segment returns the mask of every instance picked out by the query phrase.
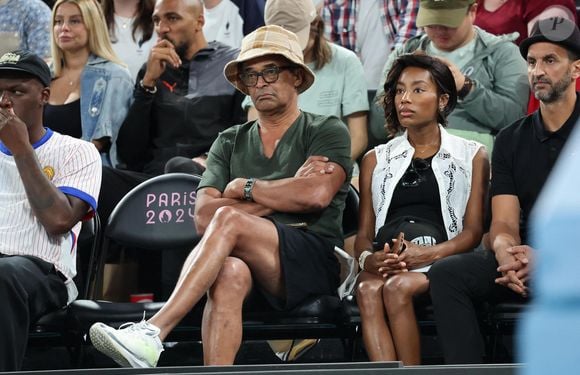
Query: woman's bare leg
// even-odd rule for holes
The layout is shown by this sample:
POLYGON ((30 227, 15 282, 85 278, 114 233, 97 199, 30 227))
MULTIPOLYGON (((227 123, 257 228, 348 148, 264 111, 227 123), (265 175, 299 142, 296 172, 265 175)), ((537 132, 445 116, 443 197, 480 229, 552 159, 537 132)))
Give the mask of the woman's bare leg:
POLYGON ((363 271, 359 277, 356 293, 361 318, 362 326, 363 341, 368 355, 371 361, 385 361, 396 360, 396 352, 386 318, 383 300, 383 292, 384 280, 382 277, 363 271))
POLYGON ((420 364, 420 337, 416 318, 414 310, 413 299, 414 296, 427 292, 429 284, 427 277, 423 273, 413 272, 406 272, 389 277, 383 289, 383 297, 389 321, 389 326, 391 330, 392 336, 398 359, 402 361, 405 365, 416 365, 420 364))

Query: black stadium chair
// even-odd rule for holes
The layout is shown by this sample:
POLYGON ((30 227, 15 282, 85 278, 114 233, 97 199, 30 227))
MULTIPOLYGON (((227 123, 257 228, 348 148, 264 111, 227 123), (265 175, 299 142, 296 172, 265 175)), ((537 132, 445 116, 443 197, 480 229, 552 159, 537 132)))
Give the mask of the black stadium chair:
POLYGON ((487 354, 491 362, 496 363, 500 363, 510 361, 513 356, 505 345, 504 339, 514 335, 518 323, 521 319, 523 313, 527 305, 522 302, 502 302, 495 304, 491 304, 488 309, 488 319, 489 341, 487 344, 487 354))

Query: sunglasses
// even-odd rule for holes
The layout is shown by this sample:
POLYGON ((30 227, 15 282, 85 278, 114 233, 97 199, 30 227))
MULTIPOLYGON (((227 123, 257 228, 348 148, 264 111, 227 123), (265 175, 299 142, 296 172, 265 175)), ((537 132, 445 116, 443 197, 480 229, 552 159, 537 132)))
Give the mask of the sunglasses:
POLYGON ((430 161, 425 159, 417 158, 412 160, 411 165, 404 174, 401 179, 401 187, 417 187, 423 180, 422 173, 430 168, 430 161))

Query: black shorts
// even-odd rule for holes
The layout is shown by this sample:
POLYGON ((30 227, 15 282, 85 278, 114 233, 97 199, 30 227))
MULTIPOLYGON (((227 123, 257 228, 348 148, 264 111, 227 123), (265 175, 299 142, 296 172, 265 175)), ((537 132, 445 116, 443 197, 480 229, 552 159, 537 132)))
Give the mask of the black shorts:
POLYGON ((258 289, 272 307, 278 310, 290 310, 310 296, 323 295, 336 295, 340 280, 340 265, 334 253, 334 245, 328 240, 310 231, 303 229, 296 229, 272 220, 277 230, 279 238, 279 250, 281 265, 285 286, 285 296, 284 300, 266 292, 258 286, 258 289))

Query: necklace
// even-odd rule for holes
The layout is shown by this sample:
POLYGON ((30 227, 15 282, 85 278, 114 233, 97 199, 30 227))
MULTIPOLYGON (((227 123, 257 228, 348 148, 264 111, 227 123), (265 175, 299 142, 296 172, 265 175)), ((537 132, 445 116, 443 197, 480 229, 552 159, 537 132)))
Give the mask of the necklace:
POLYGON ((79 75, 73 74, 69 74, 71 75, 62 75, 61 77, 64 82, 63 82, 67 87, 68 85, 69 90, 73 90, 77 87, 78 87, 80 80, 80 73, 79 75))
POLYGON ((126 17, 115 14, 115 18, 118 23, 122 29, 126 29, 130 27, 134 20, 134 17, 126 17))
POLYGON ((415 150, 416 153, 421 154, 425 153, 426 152, 433 146, 438 146, 439 144, 439 139, 437 139, 434 141, 433 141, 430 143, 422 145, 416 145, 411 138, 408 138, 409 143, 412 145, 415 150), (424 148, 421 150, 419 150, 419 147, 424 148))
POLYGON ((73 79, 68 79, 70 78, 62 77, 64 78, 66 83, 71 87, 76 85, 80 78, 81 77, 77 77, 73 79))

